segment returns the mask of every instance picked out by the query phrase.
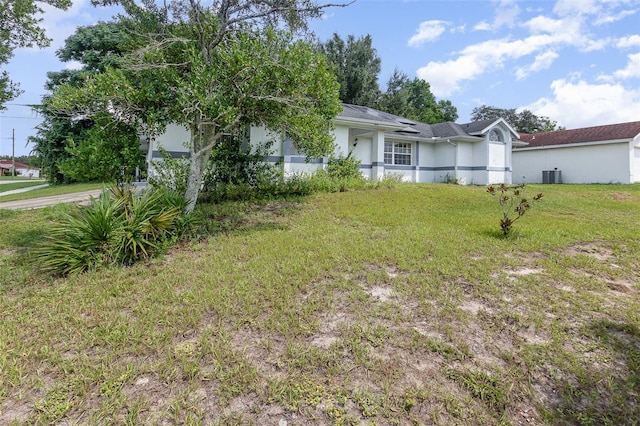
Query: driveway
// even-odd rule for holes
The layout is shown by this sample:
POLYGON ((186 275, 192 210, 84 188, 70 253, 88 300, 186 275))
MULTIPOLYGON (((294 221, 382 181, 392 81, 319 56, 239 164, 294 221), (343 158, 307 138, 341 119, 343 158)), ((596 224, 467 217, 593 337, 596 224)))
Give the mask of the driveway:
POLYGON ((93 190, 67 194, 43 197, 21 200, 4 202, 0 202, 0 209, 20 210, 41 208, 61 203, 65 203, 88 204, 91 197, 97 198, 101 194, 102 190, 98 188, 97 190, 93 190))

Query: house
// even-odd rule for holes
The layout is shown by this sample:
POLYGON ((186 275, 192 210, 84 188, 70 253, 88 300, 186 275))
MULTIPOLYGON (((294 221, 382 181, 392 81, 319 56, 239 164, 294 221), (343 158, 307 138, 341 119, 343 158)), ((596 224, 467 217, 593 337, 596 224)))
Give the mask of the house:
MULTIPOLYGON (((15 174, 17 176, 25 177, 30 178, 40 178, 40 169, 31 167, 19 162, 15 162, 15 174)), ((14 164, 13 160, 0 160, 0 175, 11 175, 14 164)))
POLYGON ((524 146, 515 146, 512 154, 513 182, 542 183, 628 183, 640 182, 640 121, 534 134, 521 134, 520 139, 528 144, 524 146))
MULTIPOLYGON (((375 181, 390 173, 401 176, 404 181, 419 182, 456 182, 464 184, 512 183, 511 156, 513 146, 519 144, 517 132, 503 119, 489 120, 464 124, 458 124, 449 122, 430 125, 362 106, 343 104, 343 110, 335 119, 334 135, 337 155, 347 155, 350 151, 361 163, 361 172, 365 177, 375 181)), ((285 174, 309 173, 326 166, 329 158, 309 158, 297 152, 291 139, 263 127, 252 127, 249 131, 249 143, 254 146, 270 141, 274 141, 271 154, 266 160, 272 163, 282 164, 285 174)), ((168 127, 164 133, 147 142, 148 170, 153 173, 153 160, 161 157, 158 146, 162 146, 171 156, 178 157, 189 155, 186 143, 190 137, 186 128, 174 125, 168 127)))

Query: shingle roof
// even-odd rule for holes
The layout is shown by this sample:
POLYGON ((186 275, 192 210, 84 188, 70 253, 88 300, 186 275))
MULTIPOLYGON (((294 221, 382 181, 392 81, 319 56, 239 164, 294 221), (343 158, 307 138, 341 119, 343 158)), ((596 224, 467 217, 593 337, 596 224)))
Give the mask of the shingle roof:
POLYGON ((470 134, 479 132, 481 131, 493 123, 497 121, 497 119, 489 119, 461 124, 463 130, 470 134))
POLYGON ((462 125, 451 122, 440 123, 431 125, 413 121, 409 119, 367 107, 348 104, 343 104, 343 110, 337 117, 349 119, 349 118, 396 125, 404 125, 403 129, 387 133, 391 135, 395 134, 415 138, 424 139, 458 137, 468 137, 472 131, 477 132, 484 129, 497 120, 487 120, 480 122, 469 123, 462 125))
POLYGON ((527 148, 536 147, 582 143, 603 141, 626 140, 631 140, 640 134, 640 121, 631 122, 582 128, 569 130, 564 130, 533 134, 520 134, 520 140, 528 143, 527 148))

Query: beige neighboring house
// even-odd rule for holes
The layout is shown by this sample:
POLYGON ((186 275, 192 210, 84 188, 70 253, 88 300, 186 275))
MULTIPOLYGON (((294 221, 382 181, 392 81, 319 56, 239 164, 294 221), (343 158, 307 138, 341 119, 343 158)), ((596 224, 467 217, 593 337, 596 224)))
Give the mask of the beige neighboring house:
POLYGON ((521 142, 527 142, 526 146, 514 146, 512 154, 513 182, 542 183, 574 183, 578 184, 601 183, 621 183, 626 184, 640 182, 640 121, 631 122, 533 134, 520 134, 521 142))
MULTIPOLYGON (((517 132, 502 118, 462 124, 448 122, 429 125, 367 107, 343 104, 343 110, 334 120, 335 155, 352 155, 361 162, 361 173, 367 178, 375 181, 389 174, 399 175, 405 182, 452 182, 481 185, 512 182, 512 147, 520 143, 517 132)), ((291 139, 279 132, 256 126, 248 130, 247 146, 257 146, 273 140, 271 155, 265 161, 281 165, 286 176, 298 173, 310 173, 327 165, 328 157, 310 159, 297 152, 291 139)), ((189 139, 189 131, 184 127, 172 125, 162 134, 145 142, 149 175, 153 174, 153 163, 161 159, 160 146, 175 158, 188 157, 189 153, 186 144, 189 139)))
MULTIPOLYGON (((40 178, 40 169, 31 167, 19 162, 15 162, 15 175, 26 178, 40 178)), ((11 175, 11 172, 14 166, 13 160, 0 160, 0 165, 1 175, 11 175)))

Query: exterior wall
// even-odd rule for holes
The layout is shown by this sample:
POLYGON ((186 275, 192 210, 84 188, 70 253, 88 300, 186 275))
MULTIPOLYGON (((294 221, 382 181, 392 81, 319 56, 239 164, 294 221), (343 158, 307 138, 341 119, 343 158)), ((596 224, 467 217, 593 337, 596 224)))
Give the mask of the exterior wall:
POLYGON ((542 171, 555 169, 560 170, 563 183, 630 183, 631 174, 629 156, 629 142, 622 143, 563 146, 538 149, 518 149, 513 151, 512 156, 514 180, 517 182, 542 183, 542 171))
POLYGON ((640 182, 640 144, 632 147, 632 157, 631 155, 632 163, 632 171, 631 182, 634 183, 640 182))
POLYGON ((361 165, 360 170, 364 177, 368 179, 372 179, 372 141, 371 137, 356 136, 358 137, 351 137, 352 143, 356 143, 357 138, 357 143, 353 150, 353 156, 361 161, 361 165))
POLYGON ((434 177, 433 182, 446 182, 450 179, 455 179, 456 167, 456 156, 457 146, 449 143, 442 142, 436 144, 434 148, 434 177))
POLYGON ((436 145, 432 143, 420 143, 417 150, 418 154, 419 163, 417 164, 418 168, 417 175, 417 181, 420 182, 430 183, 435 181, 435 153, 436 145))
MULTIPOLYGON (((376 180, 383 178, 385 174, 401 175, 404 181, 425 182, 449 182, 453 181, 463 184, 511 183, 510 165, 511 143, 510 132, 505 129, 501 129, 506 141, 491 144, 486 136, 483 141, 434 141, 408 142, 405 138, 396 142, 411 143, 411 165, 394 165, 384 164, 384 143, 394 141, 382 131, 372 130, 370 126, 359 128, 338 124, 333 131, 336 147, 336 155, 347 155, 351 150, 355 158, 361 161, 361 172, 367 179, 376 180)), ((271 152, 267 160, 273 164, 280 163, 286 175, 301 173, 311 173, 326 166, 329 158, 309 159, 297 152, 291 140, 285 138, 278 132, 274 132, 262 127, 250 127, 249 139, 253 147, 272 141, 271 152)), ((187 144, 190 138, 189 131, 185 127, 173 125, 168 127, 166 132, 150 142, 147 158, 150 174, 154 171, 150 160, 160 160, 159 145, 175 157, 188 156, 187 144)))
POLYGON ((462 185, 473 184, 476 180, 474 167, 475 163, 474 158, 474 146, 478 143, 464 142, 457 142, 457 160, 458 164, 457 171, 457 182, 462 185))

